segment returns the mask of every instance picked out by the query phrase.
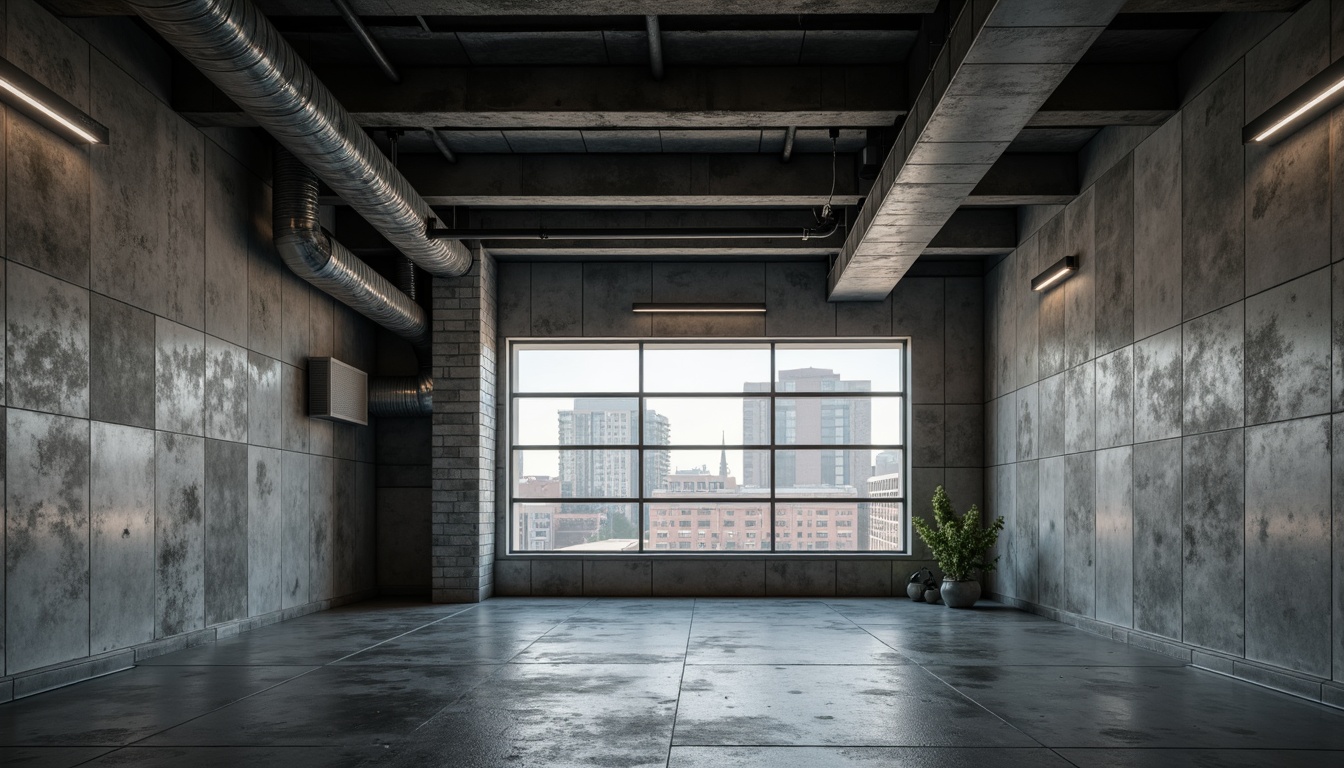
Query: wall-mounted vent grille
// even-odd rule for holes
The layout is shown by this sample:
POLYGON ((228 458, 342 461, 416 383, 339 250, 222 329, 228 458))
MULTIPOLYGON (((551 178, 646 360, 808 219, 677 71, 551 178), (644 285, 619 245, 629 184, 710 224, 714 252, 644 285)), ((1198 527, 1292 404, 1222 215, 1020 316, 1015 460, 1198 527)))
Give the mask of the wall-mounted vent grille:
POLYGON ((368 397, 367 374, 349 365, 330 357, 308 358, 309 416, 338 422, 368 425, 368 397))

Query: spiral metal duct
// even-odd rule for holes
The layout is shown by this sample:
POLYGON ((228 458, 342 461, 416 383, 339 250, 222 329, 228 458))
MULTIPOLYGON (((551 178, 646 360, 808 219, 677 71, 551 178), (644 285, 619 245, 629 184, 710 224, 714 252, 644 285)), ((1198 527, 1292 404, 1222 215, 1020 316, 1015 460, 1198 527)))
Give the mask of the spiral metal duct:
POLYGON ((293 155, 282 149, 277 151, 274 170, 274 244, 283 261, 297 275, 381 326, 411 341, 422 364, 422 373, 416 377, 379 378, 371 381, 369 389, 370 414, 382 416, 412 416, 431 413, 433 380, 428 364, 430 345, 429 324, 424 310, 412 299, 342 246, 319 227, 318 177, 293 155))
POLYGON ((458 241, 428 240, 424 233, 432 210, 250 0, 129 0, 130 7, 225 93, 357 211, 395 247, 431 274, 452 277, 468 272, 472 261, 470 251, 458 241))

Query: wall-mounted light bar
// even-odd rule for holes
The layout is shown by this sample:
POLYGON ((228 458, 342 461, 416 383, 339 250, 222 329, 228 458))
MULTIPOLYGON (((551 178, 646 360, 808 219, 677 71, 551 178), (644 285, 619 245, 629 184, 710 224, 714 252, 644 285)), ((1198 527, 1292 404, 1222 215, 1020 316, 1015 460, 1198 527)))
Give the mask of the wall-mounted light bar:
POLYGON ((1031 284, 1031 290, 1038 292, 1044 291, 1073 275, 1078 270, 1076 257, 1066 256, 1032 279, 1031 284))
POLYGON ((109 139, 109 130, 59 95, 37 81, 4 58, 0 58, 0 99, 35 121, 47 127, 73 143, 80 144, 107 144, 109 139))
POLYGON ((1243 142, 1247 144, 1273 144, 1285 138, 1344 101, 1344 58, 1328 67, 1244 127, 1243 142))
POLYGON ((631 310, 636 313, 722 313, 731 314, 754 313, 766 313, 766 307, 765 303, 634 303, 631 310))

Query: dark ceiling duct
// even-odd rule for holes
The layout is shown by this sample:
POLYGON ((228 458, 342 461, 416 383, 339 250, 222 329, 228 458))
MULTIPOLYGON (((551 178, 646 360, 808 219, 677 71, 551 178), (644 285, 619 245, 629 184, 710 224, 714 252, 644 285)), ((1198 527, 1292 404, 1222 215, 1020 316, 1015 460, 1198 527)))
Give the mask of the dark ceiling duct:
POLYGON ((394 246, 428 272, 440 276, 458 276, 471 269, 471 252, 459 242, 426 239, 424 222, 433 216, 431 209, 250 0, 129 0, 128 5, 228 96, 316 174, 394 246))
POLYGON ((321 228, 319 221, 319 183, 316 175, 288 151, 277 149, 274 171, 274 244, 283 261, 297 275, 376 323, 411 342, 421 365, 421 374, 414 377, 384 377, 372 379, 369 385, 369 413, 378 416, 410 416, 428 414, 432 409, 433 378, 430 372, 430 331, 426 314, 416 301, 351 253, 321 228))
POLYGON ((430 228, 427 235, 432 239, 478 240, 654 240, 737 239, 826 239, 837 231, 840 222, 832 215, 824 217, 812 227, 727 229, 723 228, 684 228, 662 229, 637 228, 487 229, 446 229, 430 228))

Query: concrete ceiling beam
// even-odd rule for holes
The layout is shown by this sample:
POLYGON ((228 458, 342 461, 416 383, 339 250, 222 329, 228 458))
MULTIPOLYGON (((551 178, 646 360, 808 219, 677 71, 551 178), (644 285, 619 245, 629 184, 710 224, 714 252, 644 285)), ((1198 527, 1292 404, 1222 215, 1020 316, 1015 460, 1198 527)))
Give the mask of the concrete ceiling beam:
POLYGON ((910 113, 829 275, 830 300, 880 300, 886 296, 933 240, 927 229, 943 226, 976 189, 1002 155, 1116 15, 1125 0, 1090 0, 1084 3, 1031 0, 972 0, 959 16, 922 89, 912 101, 910 113), (901 226, 923 228, 905 233, 901 226))
MULTIPOLYGON (((647 66, 635 67, 558 67, 402 68, 400 84, 393 85, 370 67, 319 68, 317 73, 361 126, 376 128, 503 129, 512 128, 615 128, 858 127, 891 125, 906 112, 904 68, 894 66, 670 67, 661 81, 652 80, 647 66)), ((253 121, 191 67, 183 65, 176 69, 173 109, 200 127, 244 127, 253 121)))

